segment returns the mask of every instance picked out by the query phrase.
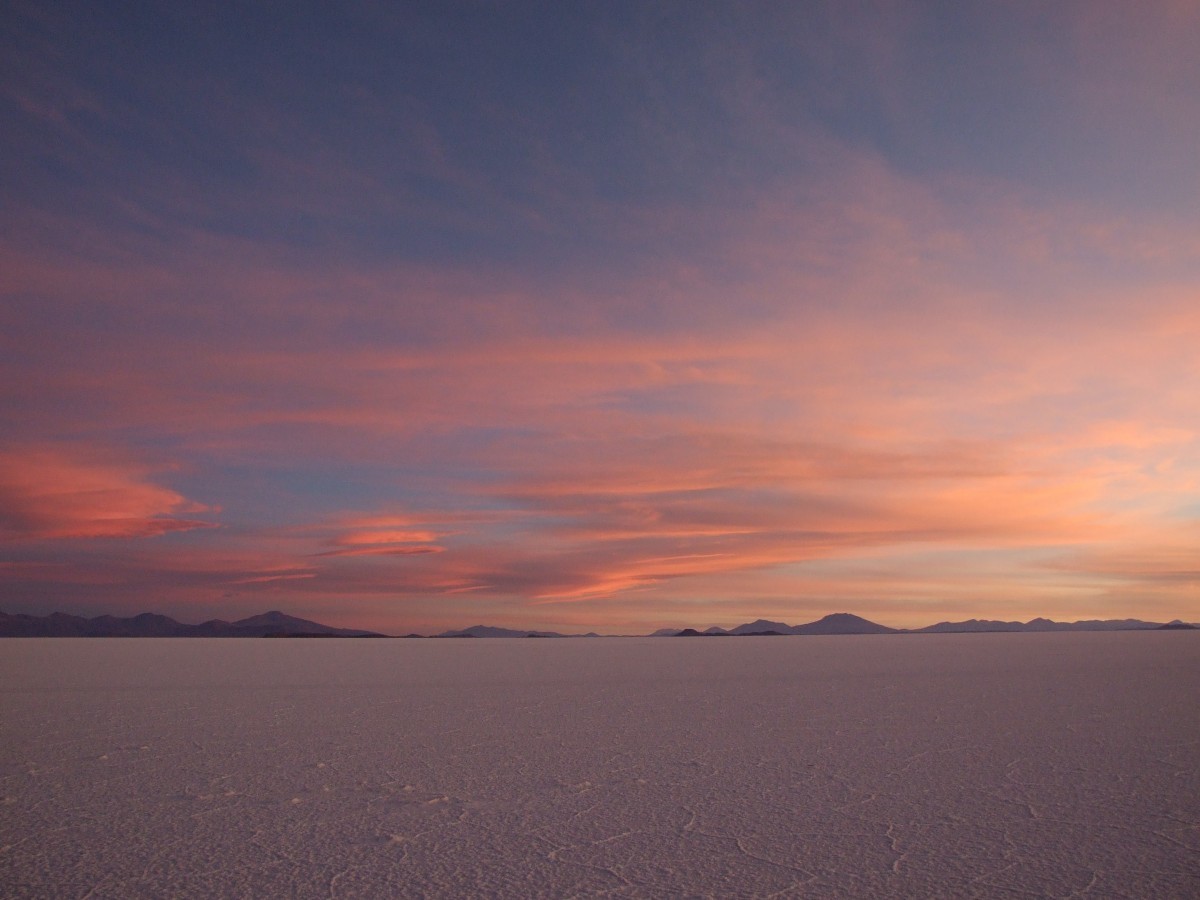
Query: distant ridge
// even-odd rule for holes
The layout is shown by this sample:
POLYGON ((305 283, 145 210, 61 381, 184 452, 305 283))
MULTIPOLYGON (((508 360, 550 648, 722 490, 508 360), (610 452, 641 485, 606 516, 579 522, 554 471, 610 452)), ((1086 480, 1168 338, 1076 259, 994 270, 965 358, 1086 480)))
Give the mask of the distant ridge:
POLYGON ((779 634, 788 634, 792 633, 791 627, 783 623, 763 619, 759 619, 752 622, 737 626, 728 632, 733 635, 762 634, 774 633, 779 634))
POLYGON ((899 633, 899 629, 893 628, 876 623, 856 615, 848 613, 836 613, 827 615, 821 619, 808 624, 795 626, 791 632, 795 634, 817 635, 836 634, 890 634, 899 633))
POLYGON ((341 629, 287 615, 277 610, 233 622, 216 619, 197 625, 181 623, 167 616, 148 613, 126 618, 105 615, 89 618, 57 613, 41 617, 21 614, 11 615, 0 612, 0 636, 5 637, 384 637, 378 633, 354 629, 341 629))
MULTIPOLYGON (((784 623, 761 619, 735 627, 726 633, 737 635, 763 635, 770 634, 793 635, 870 634, 898 633, 899 630, 878 624, 856 615, 848 613, 833 613, 813 622, 792 626, 784 623)), ((717 633, 710 629, 708 633, 717 633)))
POLYGON ((440 638, 516 638, 537 637, 554 638, 567 636, 556 632, 517 630, 491 626, 476 625, 465 629, 447 631, 434 636, 440 638))
MULTIPOLYGON (((105 615, 89 618, 58 613, 42 616, 0 613, 0 637, 387 637, 380 633, 363 630, 338 628, 272 611, 231 622, 215 619, 196 625, 182 623, 165 615, 146 613, 126 618, 105 615)), ((996 632, 1054 632, 1154 630, 1187 631, 1200 629, 1199 625, 1176 620, 1165 624, 1134 619, 1092 620, 1060 622, 1038 617, 1027 622, 971 619, 959 622, 943 622, 917 629, 893 629, 848 612, 827 615, 815 621, 795 626, 761 618, 728 630, 714 625, 702 631, 691 627, 658 629, 650 637, 678 636, 689 637, 793 635, 909 634, 996 632)), ((599 637, 594 632, 575 634, 474 625, 469 628, 442 632, 435 638, 550 638, 599 637)), ((424 635, 409 633, 403 637, 420 639, 424 635)))
POLYGON ((1134 619, 1104 620, 1083 620, 1067 623, 1037 617, 1027 622, 972 619, 960 622, 942 622, 918 629, 897 629, 882 625, 850 613, 833 613, 811 623, 792 626, 779 622, 762 619, 740 625, 727 631, 714 627, 700 633, 695 628, 675 629, 661 629, 650 636, 703 636, 726 634, 745 636, 756 635, 815 635, 1007 632, 1060 632, 1148 630, 1193 630, 1198 627, 1178 620, 1165 624, 1134 619))
POLYGON ((918 629, 912 629, 916 633, 1016 632, 1102 631, 1139 630, 1151 630, 1163 627, 1162 623, 1150 622, 1134 619, 1106 620, 1081 620, 1069 623, 1055 621, 1043 618, 1036 618, 1024 623, 1017 621, 980 620, 973 619, 961 622, 944 622, 918 629))
POLYGON ((1183 622, 1179 620, 1172 620, 1174 621, 1158 626, 1156 630, 1198 630, 1198 626, 1183 622))

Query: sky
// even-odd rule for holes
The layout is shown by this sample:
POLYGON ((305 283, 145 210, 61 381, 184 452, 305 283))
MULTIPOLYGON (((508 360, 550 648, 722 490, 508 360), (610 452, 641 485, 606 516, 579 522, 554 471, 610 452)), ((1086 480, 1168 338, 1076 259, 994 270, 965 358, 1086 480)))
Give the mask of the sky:
POLYGON ((166 614, 191 622, 278 610, 336 625, 424 633, 477 624, 613 634, 774 618, 793 624, 844 610, 899 628, 967 618, 1200 620, 1200 3, 1184 0, 1021 2, 844 2, 34 3, 4 1, 0 40, 0 608, 7 613, 166 614))

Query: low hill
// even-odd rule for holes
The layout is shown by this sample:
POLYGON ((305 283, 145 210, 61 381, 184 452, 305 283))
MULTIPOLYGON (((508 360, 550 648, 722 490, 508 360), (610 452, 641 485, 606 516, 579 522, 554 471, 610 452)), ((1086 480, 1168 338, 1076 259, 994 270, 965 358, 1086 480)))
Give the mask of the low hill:
POLYGON ((727 632, 734 635, 761 634, 769 632, 780 634, 792 634, 792 627, 784 623, 761 619, 752 622, 743 624, 731 629, 727 632))
POLYGON ((764 634, 805 635, 876 634, 898 633, 898 629, 887 627, 850 613, 833 613, 813 622, 793 626, 780 622, 762 619, 740 625, 727 632, 736 635, 760 635, 764 634))
POLYGON ((146 613, 126 618, 107 615, 89 618, 58 613, 42 616, 0 614, 0 636, 13 637, 264 637, 268 636, 383 637, 378 633, 354 629, 341 629, 287 615, 277 610, 233 622, 215 619, 196 625, 181 623, 168 616, 146 613))
POLYGON ((494 626, 477 625, 464 629, 447 631, 434 636, 441 638, 459 638, 463 637, 482 638, 515 638, 538 637, 563 637, 567 636, 556 632, 550 632, 508 629, 494 626))
POLYGON ((791 633, 809 635, 879 634, 891 634, 898 633, 898 629, 881 625, 851 613, 836 613, 827 615, 817 621, 793 627, 791 633))
POLYGON ((960 622, 944 622, 918 629, 912 629, 916 633, 1016 632, 1054 632, 1148 630, 1160 628, 1162 623, 1151 622, 1135 619, 1103 620, 1081 620, 1073 622, 1058 622, 1044 618, 1034 618, 1027 622, 973 619, 960 622))

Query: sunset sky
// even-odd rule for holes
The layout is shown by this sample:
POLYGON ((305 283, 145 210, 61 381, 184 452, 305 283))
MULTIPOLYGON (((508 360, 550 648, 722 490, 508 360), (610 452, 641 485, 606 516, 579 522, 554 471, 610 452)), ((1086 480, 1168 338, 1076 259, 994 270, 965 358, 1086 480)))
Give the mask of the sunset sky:
POLYGON ((0 609, 9 613, 165 613, 190 623, 278 609, 327 623, 404 634, 477 624, 624 634, 770 618, 796 623, 844 609, 898 628, 972 618, 1200 618, 1200 4, 1188 0, 1070 2, 784 3, 6 3, 0 27, 0 609))

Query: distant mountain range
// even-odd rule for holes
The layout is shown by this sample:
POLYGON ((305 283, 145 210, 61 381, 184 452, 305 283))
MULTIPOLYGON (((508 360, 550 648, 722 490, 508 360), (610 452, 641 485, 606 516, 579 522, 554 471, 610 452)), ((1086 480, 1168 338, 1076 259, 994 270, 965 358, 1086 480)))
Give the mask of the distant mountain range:
MULTIPOLYGON (((353 629, 340 629, 273 611, 232 622, 216 619, 196 625, 185 624, 163 615, 144 613, 127 619, 108 615, 89 618, 56 613, 47 616, 11 615, 0 612, 0 637, 386 637, 379 633, 353 629)), ((1195 630, 1198 626, 1177 620, 1165 624, 1132 619, 1108 620, 1085 620, 1068 623, 1036 618, 1028 622, 973 619, 961 622, 944 622, 918 629, 894 629, 848 613, 834 613, 809 623, 794 626, 762 618, 727 630, 716 626, 700 631, 693 628, 660 629, 650 636, 695 637, 735 636, 891 634, 997 632, 1045 632, 1145 630, 1195 630)), ((598 637, 594 632, 582 635, 512 629, 480 625, 443 632, 435 638, 539 638, 598 637)), ((419 638, 423 635, 411 634, 405 637, 419 638)))
POLYGON ((913 631, 924 633, 1006 632, 1109 631, 1171 629, 1192 629, 1197 626, 1175 620, 1169 623, 1159 623, 1133 619, 1105 620, 1081 620, 1073 622, 1057 622, 1043 618, 1035 618, 1028 622, 973 619, 961 622, 943 622, 913 631))
POLYGON ((491 626, 477 625, 465 629, 447 631, 434 636, 440 638, 551 638, 574 637, 598 637, 596 633, 592 632, 584 635, 567 635, 556 632, 517 630, 491 626))
POLYGON ((781 622, 762 619, 740 625, 728 630, 713 626, 702 632, 692 629, 664 629, 654 632, 654 636, 695 636, 810 635, 853 634, 885 634, 898 633, 902 630, 881 625, 849 613, 835 613, 810 623, 792 626, 781 622))
POLYGON ((714 626, 700 632, 694 628, 676 629, 660 629, 651 636, 701 637, 705 636, 889 634, 1001 632, 1119 631, 1124 630, 1190 630, 1198 627, 1178 620, 1166 624, 1132 619, 1108 620, 1084 620, 1067 623, 1037 617, 1027 622, 972 619, 960 622, 943 622, 917 629, 898 629, 878 624, 849 613, 835 613, 806 624, 791 626, 784 623, 761 619, 727 630, 714 626))
POLYGON ((290 616, 278 611, 273 611, 232 622, 216 619, 195 625, 181 623, 167 616, 147 613, 128 618, 105 616, 87 618, 58 613, 42 617, 21 614, 11 615, 0 612, 0 636, 11 637, 384 637, 377 633, 353 629, 341 629, 290 616))

